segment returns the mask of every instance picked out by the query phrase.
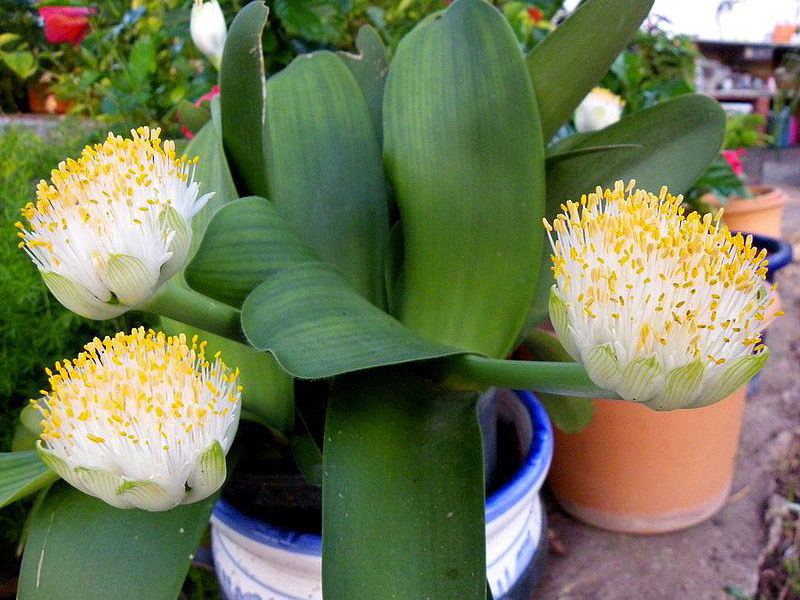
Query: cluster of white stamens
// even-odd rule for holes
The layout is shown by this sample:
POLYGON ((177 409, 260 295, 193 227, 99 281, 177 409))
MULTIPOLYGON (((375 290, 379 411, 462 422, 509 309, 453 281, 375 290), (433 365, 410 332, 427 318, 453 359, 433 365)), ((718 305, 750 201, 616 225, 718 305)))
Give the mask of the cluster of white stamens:
POLYGON ((658 197, 618 181, 613 190, 598 189, 578 202, 567 202, 552 225, 544 221, 554 253, 552 258, 556 284, 551 295, 551 319, 567 352, 584 364, 594 382, 626 399, 638 401, 657 409, 702 406, 723 398, 755 374, 767 359, 767 351, 759 339, 770 296, 764 281, 766 273, 766 251, 753 247, 751 238, 732 234, 711 215, 684 214, 681 197, 671 196, 664 187, 658 197))
POLYGON ((149 299, 157 288, 183 266, 189 250, 192 235, 190 221, 205 204, 211 194, 200 197, 198 183, 193 180, 197 158, 177 157, 173 141, 160 141, 160 130, 144 127, 132 131, 132 138, 127 139, 109 134, 104 143, 86 147, 77 160, 68 159, 51 172, 52 185, 43 180, 38 185, 36 202, 27 204, 21 211, 29 225, 18 224, 20 245, 34 261, 54 295, 68 308, 84 316, 97 319, 113 317, 149 299))
POLYGON ((237 385, 238 370, 230 371, 217 355, 210 362, 204 355, 205 342, 198 344, 195 336, 190 345, 183 335, 173 337, 139 328, 129 334, 119 333, 114 338, 94 339, 76 359, 56 363, 54 371, 47 370, 52 391, 42 391, 43 397, 32 402, 43 416, 39 449, 43 460, 61 476, 77 488, 120 508, 138 507, 150 510, 166 510, 182 503, 193 502, 208 496, 221 486, 225 478, 225 456, 233 440, 239 420, 241 387, 237 385))

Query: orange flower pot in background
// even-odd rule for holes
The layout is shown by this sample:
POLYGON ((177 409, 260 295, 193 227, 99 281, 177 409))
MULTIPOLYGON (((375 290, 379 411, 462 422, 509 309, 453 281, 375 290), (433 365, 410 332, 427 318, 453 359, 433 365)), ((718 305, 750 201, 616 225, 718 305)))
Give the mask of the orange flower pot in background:
POLYGON ((630 402, 595 400, 595 413, 592 423, 579 433, 569 435, 556 430, 554 458, 549 476, 550 486, 559 503, 567 512, 588 523, 602 528, 629 533, 660 533, 689 527, 709 517, 722 507, 728 495, 733 476, 747 386, 718 403, 704 408, 660 413, 630 402))
POLYGON ((732 230, 765 235, 776 238, 782 238, 782 225, 784 206, 789 198, 780 187, 762 186, 749 186, 754 198, 730 198, 723 211, 723 222, 732 230))

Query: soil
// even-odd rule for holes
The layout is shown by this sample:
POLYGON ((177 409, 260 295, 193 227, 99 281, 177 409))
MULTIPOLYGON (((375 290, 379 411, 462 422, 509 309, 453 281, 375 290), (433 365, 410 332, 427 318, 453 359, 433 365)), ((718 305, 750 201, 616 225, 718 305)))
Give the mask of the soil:
MULTIPOLYGON (((775 521, 765 512, 777 488, 774 474, 786 448, 785 436, 800 425, 800 266, 796 261, 781 271, 776 277, 786 313, 769 332, 766 338, 772 354, 756 391, 750 395, 746 409, 736 473, 729 500, 720 512, 708 521, 685 531, 656 536, 633 536, 606 532, 579 523, 550 503, 551 559, 535 595, 536 600, 727 600, 737 597, 725 591, 739 590, 739 598, 756 598, 761 557, 765 555, 762 582, 766 585, 767 570, 776 571, 777 558, 768 558, 768 527, 775 521)), ((786 150, 778 163, 773 156, 765 162, 764 182, 783 186, 790 195, 784 221, 784 237, 795 244, 795 257, 800 256, 800 152, 786 150)), ((777 557, 795 542, 793 529, 774 547, 777 557)), ((770 591, 767 600, 790 600, 798 597, 770 591)), ((786 583, 778 573, 771 591, 786 583)), ((797 528, 793 520, 787 527, 797 528)))

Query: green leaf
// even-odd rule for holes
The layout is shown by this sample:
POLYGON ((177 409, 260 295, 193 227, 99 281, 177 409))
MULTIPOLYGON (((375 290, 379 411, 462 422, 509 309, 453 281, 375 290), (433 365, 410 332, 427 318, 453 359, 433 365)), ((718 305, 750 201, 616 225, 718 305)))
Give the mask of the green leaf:
POLYGON ((321 486, 322 482, 322 454, 313 437, 307 430, 301 434, 293 436, 290 441, 292 450, 292 454, 298 467, 308 483, 315 486, 321 486))
POLYGON ((214 213, 221 207, 237 198, 236 188, 224 153, 220 137, 213 123, 208 121, 198 132, 185 149, 186 154, 191 157, 199 156, 199 161, 196 166, 195 179, 200 183, 200 194, 211 192, 215 193, 208 201, 206 206, 191 220, 193 235, 189 258, 195 253, 203 238, 205 230, 214 213))
POLYGON ((627 117, 607 128, 587 135, 571 151, 599 146, 637 144, 636 148, 613 150, 601 153, 575 154, 565 157, 549 166, 547 173, 548 216, 553 216, 561 203, 569 199, 579 199, 581 194, 592 192, 596 186, 611 187, 616 180, 636 179, 638 187, 657 193, 663 184, 674 194, 683 193, 692 185, 718 155, 724 134, 725 114, 716 101, 704 95, 688 94, 671 99, 627 117))
POLYGON ((1 508, 37 491, 58 479, 57 475, 41 462, 35 450, 28 451, 0 453, 0 508, 1 508))
POLYGON ((38 65, 35 57, 30 51, 24 50, 18 50, 11 52, 0 52, 0 60, 18 77, 23 81, 29 78, 37 71, 38 65))
POLYGON ((388 201, 380 151, 367 104, 355 78, 339 57, 329 51, 299 57, 288 67, 268 80, 268 169, 271 200, 296 234, 316 251, 319 258, 337 266, 356 290, 378 306, 383 306, 383 254, 388 234, 388 201))
POLYGON ((195 133, 199 132, 202 127, 211 120, 211 111, 186 100, 181 100, 176 109, 178 117, 182 125, 187 128, 190 132, 195 133))
POLYGON ((501 14, 484 0, 456 0, 443 15, 423 21, 401 43, 392 62, 386 86, 384 109, 385 163, 396 193, 405 244, 403 295, 397 315, 402 322, 421 335, 449 345, 494 356, 504 356, 516 338, 534 290, 541 250, 544 191, 543 170, 544 152, 533 90, 514 34, 501 14))
POLYGON ((266 89, 264 59, 261 39, 268 15, 268 9, 262 0, 257 0, 246 5, 237 15, 231 24, 226 41, 220 71, 220 97, 224 148, 241 195, 254 194, 267 197, 267 187, 263 146, 263 130, 265 122, 266 89))
MULTIPOLYGON (((685 193, 718 155, 724 134, 725 114, 715 100, 701 95, 689 94, 677 97, 630 115, 609 127, 584 136, 570 148, 571 154, 549 162, 547 172, 547 216, 551 219, 558 213, 560 204, 570 199, 579 200, 582 194, 593 192, 596 186, 611 187, 616 180, 636 179, 637 186, 658 194, 662 185, 667 185, 673 194, 685 193), (600 146, 615 146, 636 143, 636 148, 617 148, 602 152, 580 153, 579 150, 600 146)), ((549 266, 549 246, 547 246, 537 291, 526 323, 531 326, 540 322, 547 314, 547 300, 550 288, 554 282, 549 266)))
POLYGON ((184 333, 190 340, 193 335, 198 335, 199 339, 207 341, 206 356, 212 356, 218 351, 222 351, 222 358, 228 367, 240 369, 239 383, 243 386, 242 397, 242 407, 246 412, 256 415, 260 422, 285 434, 291 431, 294 421, 294 392, 292 379, 279 367, 271 355, 257 351, 248 346, 167 318, 161 317, 161 328, 167 333, 173 335, 184 333))
POLYGON ((548 141, 571 116, 577 106, 607 72, 617 57, 624 49, 651 9, 654 0, 588 0, 581 5, 572 16, 551 33, 528 54, 527 63, 539 104, 544 139, 548 141))
POLYGON ((405 370, 386 370, 344 377, 335 381, 326 420, 323 478, 323 593, 326 600, 382 598, 446 600, 483 600, 486 590, 485 510, 482 443, 476 409, 477 394, 450 391, 441 389, 405 370))
POLYGON ((388 60, 385 47, 381 38, 377 31, 368 25, 364 25, 359 29, 355 44, 359 54, 353 54, 339 51, 338 55, 350 70, 359 86, 366 101, 379 145, 382 145, 383 133, 383 100, 386 76, 388 72, 388 60))
POLYGON ((347 0, 275 0, 274 5, 276 15, 280 20, 287 33, 291 36, 314 42, 335 44, 341 42, 347 28, 347 13, 351 3, 347 0))
MULTIPOLYGON (((589 425, 592 419, 594 410, 594 404, 592 399, 575 396, 562 396, 539 392, 535 390, 538 397, 546 409, 551 420, 558 428, 567 433, 576 433, 589 425)), ((546 361, 567 362, 575 362, 561 345, 555 335, 541 330, 535 330, 526 339, 522 346, 524 350, 529 351, 532 359, 546 361)))
POLYGON ((281 366, 294 376, 305 379, 318 379, 358 370, 422 360, 456 354, 460 351, 421 338, 359 295, 336 269, 326 263, 306 263, 285 269, 270 278, 253 291, 243 305, 241 321, 246 337, 255 348, 272 352, 281 366))
POLYGON ((146 35, 137 39, 132 48, 129 57, 127 67, 127 71, 133 81, 134 85, 144 85, 156 71, 157 67, 156 54, 156 47, 152 37, 146 35))
POLYGON ((318 260, 313 251, 295 236, 270 202, 262 198, 252 197, 241 199, 226 205, 214 215, 193 261, 187 266, 185 274, 187 281, 191 287, 212 298, 239 307, 249 293, 272 274, 294 264, 318 260))
POLYGON ((19 600, 122 600, 126 599, 173 600, 177 598, 194 554, 205 530, 217 495, 194 504, 183 506, 164 512, 148 512, 136 509, 122 510, 114 508, 65 484, 52 487, 31 522, 21 568, 18 593, 19 600))

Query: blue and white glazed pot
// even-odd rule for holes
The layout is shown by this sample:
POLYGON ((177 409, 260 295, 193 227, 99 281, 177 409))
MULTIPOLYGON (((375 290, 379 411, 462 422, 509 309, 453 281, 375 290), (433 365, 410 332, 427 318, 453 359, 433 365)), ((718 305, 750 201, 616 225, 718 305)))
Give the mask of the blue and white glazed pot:
MULTIPOLYGON (((521 466, 513 476, 487 498, 486 509, 487 557, 487 576, 495 600, 528 600, 543 568, 547 552, 546 521, 539 494, 551 461, 553 449, 553 434, 545 409, 531 393, 496 390, 495 396, 500 417, 515 424, 523 458, 521 466)), ((321 538, 317 535, 299 533, 277 527, 246 515, 224 500, 219 500, 212 517, 212 545, 216 572, 227 600, 322 600, 321 571, 321 538)))

